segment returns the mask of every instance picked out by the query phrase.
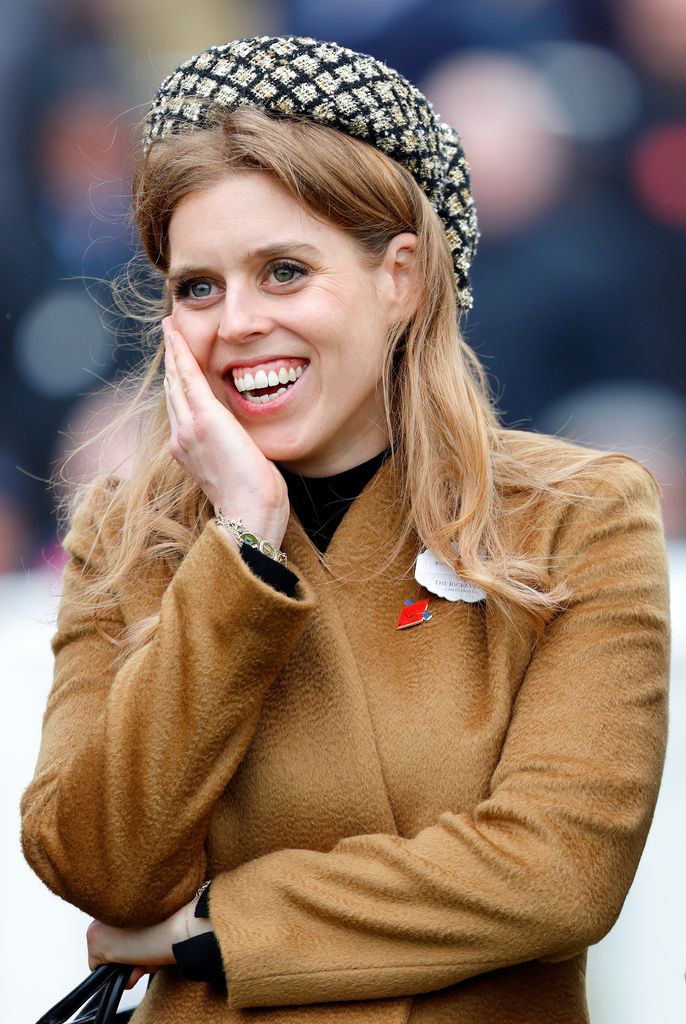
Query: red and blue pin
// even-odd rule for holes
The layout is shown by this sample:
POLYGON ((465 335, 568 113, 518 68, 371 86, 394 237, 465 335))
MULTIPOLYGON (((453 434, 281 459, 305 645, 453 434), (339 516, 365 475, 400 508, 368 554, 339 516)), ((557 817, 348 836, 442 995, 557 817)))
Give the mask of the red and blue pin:
POLYGON ((427 611, 429 599, 414 602, 408 599, 404 603, 405 606, 401 613, 396 626, 397 629, 402 629, 422 623, 431 619, 432 615, 427 611))

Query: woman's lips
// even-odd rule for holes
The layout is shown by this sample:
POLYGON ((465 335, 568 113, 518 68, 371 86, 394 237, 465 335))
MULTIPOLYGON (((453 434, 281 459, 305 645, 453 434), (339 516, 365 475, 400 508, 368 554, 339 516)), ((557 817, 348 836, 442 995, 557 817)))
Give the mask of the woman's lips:
POLYGON ((232 366, 226 375, 231 375, 238 391, 260 391, 265 389, 294 382, 301 375, 309 360, 304 357, 278 357, 232 366))
POLYGON ((261 363, 251 369, 250 377, 243 376, 238 379, 244 386, 242 391, 238 390, 236 379, 240 367, 230 371, 225 377, 225 382, 231 401, 243 413, 254 416, 279 411, 291 400, 294 392, 300 390, 303 377, 306 377, 309 364, 307 360, 287 359, 289 360, 277 360, 272 363, 261 363), (282 383, 283 374, 278 377, 278 368, 287 369, 289 375, 286 383, 282 383), (270 383, 269 371, 273 374, 277 373, 277 383, 270 383), (245 384, 257 385, 257 387, 245 387, 245 384), (255 378, 259 373, 263 374, 256 381, 255 378))

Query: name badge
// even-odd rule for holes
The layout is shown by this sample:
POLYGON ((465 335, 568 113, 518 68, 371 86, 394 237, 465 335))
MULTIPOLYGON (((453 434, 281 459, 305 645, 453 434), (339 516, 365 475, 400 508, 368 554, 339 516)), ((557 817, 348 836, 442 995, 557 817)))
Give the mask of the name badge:
POLYGON ((431 550, 426 550, 419 555, 416 562, 415 575, 417 582, 431 592, 452 602, 461 601, 472 603, 487 599, 487 593, 482 588, 463 579, 431 550))

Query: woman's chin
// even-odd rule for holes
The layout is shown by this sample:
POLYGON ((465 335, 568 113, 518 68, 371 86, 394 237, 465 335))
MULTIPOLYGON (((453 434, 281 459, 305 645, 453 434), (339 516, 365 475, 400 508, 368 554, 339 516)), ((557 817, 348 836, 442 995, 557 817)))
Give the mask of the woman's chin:
POLYGON ((278 465, 282 465, 286 468, 298 472, 297 466, 308 464, 316 454, 311 445, 295 442, 291 443, 281 438, 267 438, 255 436, 250 432, 253 440, 267 459, 278 465))

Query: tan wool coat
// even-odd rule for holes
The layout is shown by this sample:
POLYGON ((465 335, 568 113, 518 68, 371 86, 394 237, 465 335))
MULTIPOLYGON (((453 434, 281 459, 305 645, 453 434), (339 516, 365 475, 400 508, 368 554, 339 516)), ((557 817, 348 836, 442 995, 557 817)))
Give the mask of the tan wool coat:
POLYGON ((75 600, 85 574, 100 572, 117 537, 116 517, 109 517, 94 545, 103 488, 77 514, 65 544, 71 553, 54 644, 56 667, 36 773, 23 798, 23 844, 30 865, 55 892, 105 922, 135 927, 164 919, 192 898, 202 879, 212 878, 210 913, 228 978, 228 997, 204 983, 185 981, 173 966, 156 973, 135 1024, 579 1024, 588 1020, 584 992, 585 950, 611 928, 631 884, 653 814, 664 754, 669 641, 666 556, 657 489, 649 473, 630 458, 614 457, 589 502, 570 502, 537 524, 517 511, 517 494, 509 494, 503 523, 516 549, 543 560, 553 579, 566 578, 572 597, 538 640, 522 613, 498 611, 493 601, 452 603, 427 593, 413 579, 413 545, 378 579, 350 562, 355 556, 376 564, 395 523, 392 475, 386 462, 350 507, 321 563, 297 519, 292 519, 282 544, 300 581, 292 599, 255 577, 214 521, 207 524, 168 584, 141 571, 140 591, 99 622, 79 611, 75 600), (157 635, 114 671, 110 634, 159 610, 157 635), (404 631, 395 628, 404 600, 430 596, 431 620, 404 631))

